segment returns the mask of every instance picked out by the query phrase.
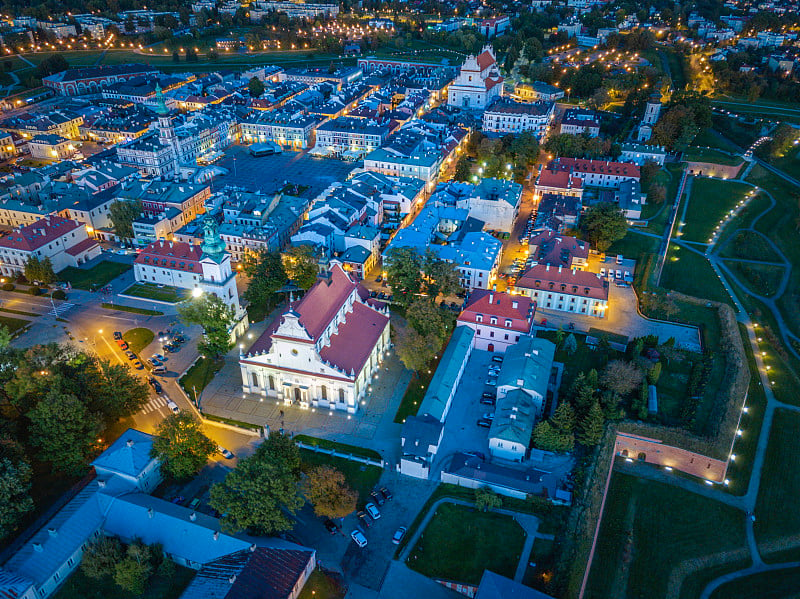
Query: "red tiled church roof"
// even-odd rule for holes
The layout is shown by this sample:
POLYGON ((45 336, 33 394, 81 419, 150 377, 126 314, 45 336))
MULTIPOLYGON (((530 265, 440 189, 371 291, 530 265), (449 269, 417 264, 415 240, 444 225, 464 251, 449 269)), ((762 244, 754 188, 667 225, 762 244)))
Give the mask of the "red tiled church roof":
POLYGON ((199 265, 202 251, 199 245, 181 242, 159 240, 150 244, 137 256, 135 263, 150 266, 157 266, 161 268, 188 271, 200 272, 199 265))

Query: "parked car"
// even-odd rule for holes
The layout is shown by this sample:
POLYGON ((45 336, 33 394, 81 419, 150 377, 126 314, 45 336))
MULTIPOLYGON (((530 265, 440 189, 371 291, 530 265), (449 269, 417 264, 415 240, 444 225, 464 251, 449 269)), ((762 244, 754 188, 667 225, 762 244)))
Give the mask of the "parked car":
POLYGON ((491 378, 487 379, 485 384, 488 386, 496 386, 497 384, 497 379, 495 378, 491 378))
POLYGON ((492 420, 494 419, 495 415, 494 413, 484 413, 483 415, 483 419, 492 420))
POLYGON ((167 369, 162 365, 158 365, 160 366, 155 366, 152 370, 153 373, 162 375, 166 373, 167 369))
POLYGON ((393 494, 385 487, 380 488, 380 492, 387 501, 391 501, 393 498, 393 494))
POLYGON ((122 339, 122 333, 118 331, 113 332, 113 336, 115 340, 119 340, 122 339))
POLYGON ((357 529, 351 532, 351 537, 358 546, 362 548, 367 545, 367 540, 363 532, 357 529))
POLYGON ((358 511, 357 516, 362 525, 366 527, 366 528, 370 528, 371 524, 370 519, 369 519, 364 511, 358 511))
POLYGON ((327 531, 331 534, 337 534, 339 530, 335 523, 330 519, 326 519, 324 522, 324 525, 327 531))
POLYGON ((195 509, 199 506, 200 502, 200 498, 195 498, 189 503, 188 507, 193 510, 195 509))
POLYGON ((129 360, 136 360, 136 355, 131 351, 126 351, 125 354, 129 360))
POLYGON ((171 501, 172 503, 180 505, 185 499, 183 496, 175 496, 171 501))
POLYGON ((227 459, 231 459, 235 457, 234 454, 222 446, 218 446, 218 451, 227 459))
POLYGON ((496 400, 492 394, 485 393, 481 398, 479 402, 483 405, 495 405, 496 401, 496 400))
POLYGON ((477 458, 482 460, 484 461, 486 460, 486 456, 482 452, 474 451, 467 451, 469 452, 464 452, 464 455, 477 458))
POLYGON ((152 385, 154 390, 157 394, 159 394, 163 393, 163 388, 160 383, 157 381, 152 385))
POLYGON ((157 354, 153 354, 152 358, 153 358, 162 362, 162 363, 166 361, 166 359, 162 354, 156 353, 157 354))
POLYGON ((376 506, 372 503, 366 503, 365 510, 370 517, 374 520, 378 520, 381 516, 380 512, 376 506))
POLYGON ((171 400, 167 400, 167 407, 175 414, 181 413, 180 412, 180 410, 178 406, 175 402, 171 400))
POLYGON ((148 384, 155 388, 155 385, 158 384, 158 381, 154 378, 152 376, 147 379, 148 384))
POLYGON ((495 355, 490 359, 494 362, 501 363, 503 362, 503 356, 501 355, 495 355))
POLYGON ((148 361, 152 366, 161 366, 162 364, 162 362, 154 358, 148 358, 147 362, 148 361))
POLYGON ((484 418, 482 418, 477 421, 477 424, 479 427, 490 428, 492 424, 492 421, 484 418))
POLYGON ((139 370, 143 370, 144 368, 143 364, 138 360, 134 360, 132 363, 132 365, 135 369, 139 370))
POLYGON ((383 497, 376 491, 371 491, 370 496, 377 505, 383 505, 385 501, 383 497))
POLYGON ((397 529, 392 538, 392 543, 397 545, 400 543, 407 531, 406 527, 401 527, 397 529))

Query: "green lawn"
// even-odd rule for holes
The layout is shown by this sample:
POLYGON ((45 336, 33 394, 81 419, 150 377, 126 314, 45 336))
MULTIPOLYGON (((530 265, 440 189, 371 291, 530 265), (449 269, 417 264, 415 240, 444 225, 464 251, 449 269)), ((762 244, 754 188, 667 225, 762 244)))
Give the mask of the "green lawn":
MULTIPOLYGON (((704 558, 737 550, 745 551, 744 513, 725 505, 665 484, 647 481, 615 472, 612 476, 585 599, 605 599, 609 597, 664 598, 667 594, 667 587, 670 577, 680 573, 678 566, 687 560, 696 560, 693 566, 702 565, 704 558)), ((732 553, 729 560, 742 559, 732 553)), ((694 568, 685 568, 685 573, 689 575, 694 568)))
POLYGON ((346 590, 342 584, 318 568, 316 568, 308 578, 298 599, 343 599, 345 595, 346 590))
POLYGON ((671 243, 663 269, 660 283, 663 288, 678 291, 685 294, 705 299, 731 304, 730 298, 717 275, 705 257, 690 250, 671 243))
MULTIPOLYGON (((700 131, 693 141, 693 146, 704 147, 708 147, 720 150, 724 152, 732 153, 736 153, 737 149, 730 143, 719 136, 714 134, 714 129, 707 128, 700 131)), ((690 153, 695 148, 689 148, 690 153)))
POLYGON ((150 329, 139 327, 126 331, 123 335, 123 339, 128 343, 130 350, 137 354, 138 354, 153 341, 154 333, 150 329))
POLYGON ((382 456, 376 451, 366 448, 337 442, 301 434, 293 437, 297 441, 327 449, 333 449, 339 452, 377 460, 381 460, 382 456))
MULTIPOLYGON (((684 225, 681 232, 681 240, 686 241, 695 241, 701 243, 707 243, 717 226, 739 202, 745 199, 746 195, 752 188, 748 185, 736 182, 706 178, 695 178, 692 183, 691 193, 688 208, 684 217, 684 225)), ((679 220, 682 214, 678 212, 679 220)))
POLYGON ((158 316, 163 315, 163 312, 155 310, 145 309, 116 304, 109 303, 103 302, 100 307, 111 310, 115 310, 144 315, 151 316, 158 316))
MULTIPOLYGON (((756 231, 746 230, 735 232, 732 238, 725 246, 721 254, 726 257, 754 260, 769 262, 780 262, 780 258, 767 241, 764 235, 756 231)), ((731 226, 740 226, 738 222, 731 226)), ((762 205, 761 211, 767 206, 762 205)), ((766 198, 762 201, 766 202, 766 198)))
POLYGON ((107 599, 112 597, 116 599, 178 599, 195 574, 194 570, 177 565, 174 575, 168 578, 156 575, 152 577, 143 595, 136 595, 122 589, 108 576, 98 580, 86 577, 79 567, 67 580, 53 599, 107 599))
POLYGON ((200 357, 179 381, 180 384, 190 397, 194 397, 194 393, 200 394, 203 390, 211 381, 224 364, 224 360, 220 359, 216 360, 206 357, 200 357))
POLYGON ((800 469, 793 466, 800 460, 800 413, 778 410, 775 414, 762 473, 755 513, 756 519, 754 526, 755 534, 761 555, 768 561, 783 561, 800 559, 800 542, 782 542, 783 538, 800 534, 800 511, 792 508, 800 495, 800 469))
POLYGON ((31 323, 31 321, 5 316, 0 316, 0 326, 4 326, 8 328, 9 332, 14 333, 22 328, 27 325, 31 323))
POLYGON ((732 156, 725 152, 712 148, 690 147, 683 155, 683 160, 690 162, 703 162, 726 165, 735 166, 742 164, 743 160, 740 156, 732 156))
POLYGON ((759 295, 770 297, 777 292, 784 273, 784 267, 772 265, 747 263, 732 261, 726 261, 726 264, 737 277, 742 284, 751 291, 759 295))
POLYGON ((538 537, 534 541, 533 546, 527 560, 528 565, 525 572, 522 583, 527 586, 532 587, 543 592, 547 591, 545 580, 555 567, 555 541, 538 537), (532 562, 536 566, 530 566, 532 562))
POLYGON ((366 465, 355 461, 306 450, 301 448, 301 468, 305 471, 317 466, 333 466, 344 474, 349 486, 358 492, 359 496, 358 508, 362 509, 369 497, 370 492, 376 487, 383 471, 381 467, 366 465))
POLYGON ((168 286, 160 287, 150 283, 136 283, 124 291, 123 294, 162 302, 177 303, 186 300, 189 296, 186 290, 168 286))
POLYGON ((525 532, 511 517, 498 514, 477 512, 475 509, 453 504, 443 504, 438 509, 410 554, 406 563, 410 568, 427 576, 472 584, 477 584, 485 570, 489 570, 513 579, 525 540, 525 532))
POLYGON ((792 177, 800 179, 800 145, 793 145, 788 148, 784 154, 776 157, 771 157, 767 160, 769 162, 792 177))
POLYGON ((800 584, 800 568, 788 568, 785 569, 757 574, 737 579, 719 587, 711 594, 711 599, 743 599, 748 598, 769 599, 785 599, 796 598, 800 584))
POLYGON ((104 286, 112 280, 131 269, 132 265, 118 262, 106 261, 102 261, 93 267, 88 269, 84 269, 72 267, 68 267, 57 274, 59 280, 70 283, 75 288, 87 290, 95 290, 104 286))

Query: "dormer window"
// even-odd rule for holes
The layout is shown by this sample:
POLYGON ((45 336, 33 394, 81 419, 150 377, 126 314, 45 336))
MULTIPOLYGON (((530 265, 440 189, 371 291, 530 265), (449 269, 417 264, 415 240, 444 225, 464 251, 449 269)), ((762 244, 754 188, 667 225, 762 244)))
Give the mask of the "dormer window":
POLYGON ((480 323, 483 322, 483 315, 479 314, 477 314, 476 317, 476 322, 480 323))
POLYGON ((495 317, 491 317, 490 322, 492 324, 497 324, 497 318, 495 317))
POLYGON ((506 319, 505 322, 505 327, 510 328, 512 325, 512 320, 508 319, 506 319))

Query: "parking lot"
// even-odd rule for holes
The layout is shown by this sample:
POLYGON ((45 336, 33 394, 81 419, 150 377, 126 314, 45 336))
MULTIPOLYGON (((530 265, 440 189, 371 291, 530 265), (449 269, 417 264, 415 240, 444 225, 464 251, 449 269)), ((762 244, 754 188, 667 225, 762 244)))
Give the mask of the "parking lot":
POLYGON ((354 513, 337 522, 340 526, 340 533, 332 534, 325 529, 322 518, 314 515, 312 507, 307 505, 298 515, 297 525, 289 534, 289 539, 317 550, 318 559, 326 569, 342 570, 348 582, 376 591, 380 589, 397 546, 392 543, 392 536, 399 527, 408 527, 436 486, 433 482, 409 478, 387 470, 381 477, 379 485, 388 488, 394 497, 379 507, 380 519, 369 519, 370 527, 364 526, 354 513), (362 529, 367 541, 366 547, 358 547, 349 535, 356 528, 362 529))
POLYGON ((236 145, 228 149, 225 156, 214 164, 229 170, 228 174, 214 178, 212 182, 212 192, 218 190, 227 185, 239 186, 252 191, 259 190, 269 193, 278 192, 287 181, 311 187, 302 196, 312 198, 328 187, 331 183, 345 181, 349 174, 358 164, 335 159, 314 157, 305 152, 286 152, 272 156, 252 157, 245 146, 236 145))
POLYGON ((438 478, 438 471, 446 465, 454 453, 461 451, 479 451, 489 457, 488 440, 488 428, 479 427, 476 422, 486 413, 494 413, 494 406, 479 403, 483 392, 494 392, 494 388, 486 385, 489 367, 493 364, 492 359, 493 353, 476 349, 472 352, 461 380, 458 386, 445 422, 443 438, 431 473, 431 478, 438 478))

